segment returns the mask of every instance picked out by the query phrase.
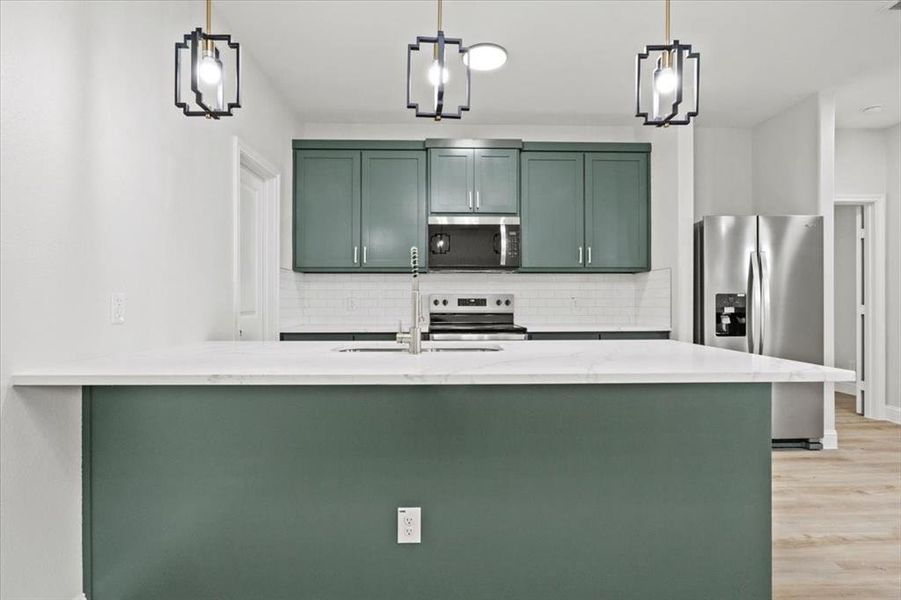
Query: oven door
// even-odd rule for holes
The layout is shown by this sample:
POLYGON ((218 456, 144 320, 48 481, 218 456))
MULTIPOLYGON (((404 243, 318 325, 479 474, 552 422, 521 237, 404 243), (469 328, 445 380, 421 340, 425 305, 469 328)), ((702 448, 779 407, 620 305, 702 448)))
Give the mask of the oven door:
POLYGON ((429 251, 428 266, 430 270, 516 270, 520 264, 520 227, 518 217, 453 216, 449 217, 434 217, 429 218, 429 251))

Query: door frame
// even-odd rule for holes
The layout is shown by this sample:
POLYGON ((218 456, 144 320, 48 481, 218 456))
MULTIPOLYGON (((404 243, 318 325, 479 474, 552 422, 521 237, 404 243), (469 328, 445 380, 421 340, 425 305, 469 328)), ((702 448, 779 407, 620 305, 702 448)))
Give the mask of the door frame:
POLYGON ((269 341, 278 339, 279 226, 281 180, 281 173, 272 164, 238 137, 233 136, 232 216, 233 220, 232 273, 232 340, 239 340, 238 323, 240 292, 240 266, 239 261, 241 173, 243 167, 259 177, 263 183, 262 191, 263 213, 263 254, 262 258, 263 282, 263 294, 261 304, 263 316, 263 339, 269 341))
MULTIPOLYGON (((860 195, 838 195, 834 202, 835 206, 859 206, 863 208, 863 230, 872 233, 864 237, 864 295, 872 301, 867 304, 864 335, 865 371, 865 389, 864 417, 872 419, 885 420, 887 416, 885 391, 886 377, 886 362, 885 358, 886 338, 885 334, 886 312, 885 298, 886 248, 886 204, 884 195, 860 195)), ((856 317, 856 340, 859 347, 861 338, 860 319, 856 317)), ((859 250, 860 246, 856 241, 856 246, 859 250)))

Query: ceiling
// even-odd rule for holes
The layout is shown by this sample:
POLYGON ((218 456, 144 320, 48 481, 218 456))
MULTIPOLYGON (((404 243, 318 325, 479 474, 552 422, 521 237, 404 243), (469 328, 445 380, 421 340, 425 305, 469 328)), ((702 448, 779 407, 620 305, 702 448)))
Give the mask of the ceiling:
MULTIPOLYGON (((674 0, 672 8, 673 37, 692 44, 701 54, 701 126, 753 126, 821 89, 841 90, 839 123, 857 123, 858 105, 881 103, 890 108, 879 117, 897 119, 901 111, 901 90, 880 74, 901 72, 901 11, 889 11, 887 0, 812 1, 674 0), (870 88, 841 85, 860 79, 873 82, 870 88)), ((573 1, 447 0, 444 6, 444 30, 449 37, 462 37, 466 45, 488 40, 504 45, 509 53, 509 61, 499 72, 473 73, 472 111, 464 116, 467 122, 501 124, 521 123, 587 125, 632 123, 635 54, 646 44, 663 41, 663 1, 573 1)), ((405 107, 405 51, 417 35, 433 35, 436 27, 436 3, 431 0, 367 1, 306 1, 235 0, 217 3, 215 11, 245 51, 254 57, 306 122, 399 123, 414 118, 405 107)))

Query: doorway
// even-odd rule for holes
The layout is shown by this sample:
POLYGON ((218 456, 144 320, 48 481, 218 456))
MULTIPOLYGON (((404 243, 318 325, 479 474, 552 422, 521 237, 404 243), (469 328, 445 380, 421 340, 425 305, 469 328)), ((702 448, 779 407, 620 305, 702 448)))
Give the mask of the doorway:
POLYGON ((883 196, 837 197, 835 204, 835 261, 835 366, 857 372, 857 380, 853 383, 837 385, 836 391, 854 396, 856 413, 872 419, 885 419, 885 209, 883 196))
POLYGON ((246 146, 239 138, 234 137, 233 219, 234 223, 233 258, 233 289, 234 339, 241 341, 277 340, 278 229, 280 174, 271 164, 246 146))

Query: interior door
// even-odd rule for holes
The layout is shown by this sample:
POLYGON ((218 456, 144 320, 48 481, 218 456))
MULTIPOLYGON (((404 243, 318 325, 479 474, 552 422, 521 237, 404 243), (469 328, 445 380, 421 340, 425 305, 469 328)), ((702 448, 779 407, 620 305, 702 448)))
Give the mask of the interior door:
POLYGON ((237 230, 237 264, 238 268, 236 330, 238 340, 264 340, 264 330, 264 255, 265 225, 264 182, 259 176, 242 166, 240 173, 240 189, 237 230))
POLYGON ((518 151, 514 149, 476 149, 474 155, 475 210, 480 213, 513 214, 517 213, 519 200, 519 179, 518 174, 519 168, 518 151))
POLYGON ((418 246, 421 256, 425 256, 425 182, 426 174, 425 153, 421 151, 368 151, 362 153, 362 260, 364 269, 392 268, 401 269, 410 267, 410 246, 418 246))
POLYGON ((431 213, 459 213, 472 212, 475 206, 474 191, 474 154, 472 149, 440 148, 429 150, 429 200, 431 213))
POLYGON ((583 270, 585 257, 584 240, 584 207, 583 154, 572 152, 530 152, 522 154, 522 236, 521 265, 524 270, 583 270))

